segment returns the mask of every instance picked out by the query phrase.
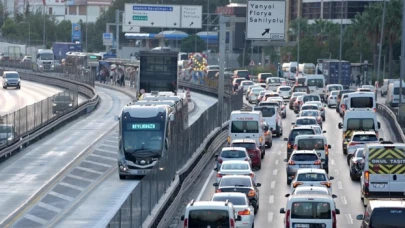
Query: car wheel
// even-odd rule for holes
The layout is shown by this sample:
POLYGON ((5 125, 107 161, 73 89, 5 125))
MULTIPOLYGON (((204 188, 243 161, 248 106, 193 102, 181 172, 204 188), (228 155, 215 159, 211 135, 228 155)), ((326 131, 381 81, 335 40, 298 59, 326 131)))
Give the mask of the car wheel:
POLYGON ((351 172, 350 174, 350 177, 352 181, 356 181, 357 179, 354 175, 353 176, 351 172))
POLYGON ((17 89, 21 89, 21 86, 18 86, 17 89))
POLYGON ((332 107, 329 103, 328 106, 328 108, 331 108, 332 107))
POLYGON ((254 228, 254 222, 252 225, 252 228, 254 228))
POLYGON ((265 153, 261 153, 261 158, 262 160, 265 156, 265 153))
POLYGON ((347 149, 343 149, 343 154, 347 155, 347 149))
POLYGON ((352 155, 348 155, 347 158, 347 165, 351 166, 350 165, 350 160, 352 157, 352 155))
POLYGON ((272 142, 270 143, 268 148, 271 148, 272 146, 272 142))
POLYGON ((322 117, 322 121, 325 121, 326 119, 326 117, 322 117))
POLYGON ((287 176, 287 185, 291 185, 292 180, 290 180, 287 176))
POLYGON ((124 175, 119 175, 119 177, 121 180, 126 179, 126 176, 124 175))

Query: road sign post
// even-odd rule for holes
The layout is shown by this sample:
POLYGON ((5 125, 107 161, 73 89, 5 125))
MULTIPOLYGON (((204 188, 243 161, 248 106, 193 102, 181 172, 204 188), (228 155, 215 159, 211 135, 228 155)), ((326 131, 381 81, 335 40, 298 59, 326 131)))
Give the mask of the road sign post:
POLYGON ((286 6, 286 2, 278 0, 265 1, 249 0, 247 5, 246 22, 246 39, 251 40, 285 40, 285 28, 286 6))
POLYGON ((113 34, 111 33, 103 33, 103 45, 106 46, 112 46, 113 44, 113 34))

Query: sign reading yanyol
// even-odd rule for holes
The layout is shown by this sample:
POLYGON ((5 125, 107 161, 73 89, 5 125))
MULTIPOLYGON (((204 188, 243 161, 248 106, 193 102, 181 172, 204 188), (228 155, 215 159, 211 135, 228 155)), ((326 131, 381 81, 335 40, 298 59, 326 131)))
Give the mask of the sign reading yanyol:
POLYGON ((183 6, 185 5, 181 6, 182 11, 181 16, 181 28, 202 28, 202 6, 183 6))
POLYGON ((285 16, 286 6, 285 1, 248 1, 247 8, 246 25, 247 23, 246 35, 246 39, 255 40, 285 40, 285 16))

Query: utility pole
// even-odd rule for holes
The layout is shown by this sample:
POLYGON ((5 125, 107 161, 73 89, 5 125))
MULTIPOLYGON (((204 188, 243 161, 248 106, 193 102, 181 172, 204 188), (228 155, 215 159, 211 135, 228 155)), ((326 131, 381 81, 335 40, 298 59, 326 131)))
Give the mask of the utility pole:
MULTIPOLYGON (((205 35, 207 35, 206 40, 206 49, 207 63, 208 65, 209 57, 209 45, 208 40, 209 42, 208 38, 209 34, 209 25, 211 24, 210 15, 210 10, 209 12, 210 4, 210 0, 207 0, 207 25, 206 29, 207 34, 205 35)), ((220 57, 221 59, 221 56, 220 57)))
POLYGON ((343 2, 344 4, 343 0, 341 2, 341 17, 340 34, 340 40, 339 57, 339 72, 338 79, 340 85, 342 82, 342 48, 343 32, 343 2))
POLYGON ((86 52, 88 52, 88 3, 86 3, 86 38, 85 42, 86 46, 86 52))
POLYGON ((119 25, 120 19, 119 21, 120 12, 117 8, 115 17, 116 22, 115 20, 116 26, 116 50, 117 56, 118 58, 119 48, 119 25))
POLYGON ((43 6, 43 44, 45 50, 46 48, 46 18, 45 7, 45 3, 43 6))
MULTIPOLYGON (((385 16, 386 12, 386 0, 384 0, 383 14, 382 18, 381 27, 379 46, 378 62, 377 73, 377 81, 378 83, 380 79, 381 63, 381 59, 382 45, 382 41, 384 33, 385 16)), ((375 91, 375 98, 377 101, 377 88, 375 91)))
MULTIPOLYGON (((402 29, 401 46, 401 57, 400 62, 401 60, 400 69, 400 90, 399 103, 401 106, 402 102, 402 92, 403 80, 405 72, 405 29, 402 29)), ((405 0, 403 0, 403 4, 402 23, 402 28, 405 28, 405 0)), ((401 109, 399 109, 399 116, 402 117, 401 109)))
POLYGON ((297 65, 296 74, 297 76, 299 71, 300 51, 300 29, 301 19, 298 19, 298 29, 297 40, 298 38, 297 43, 298 43, 297 46, 297 65))
POLYGON ((219 21, 220 25, 219 40, 219 54, 220 52, 219 68, 218 91, 218 115, 219 119, 218 124, 219 127, 222 127, 223 120, 223 116, 224 94, 224 71, 225 65, 224 60, 225 62, 226 48, 226 18, 222 15, 220 15, 219 21))

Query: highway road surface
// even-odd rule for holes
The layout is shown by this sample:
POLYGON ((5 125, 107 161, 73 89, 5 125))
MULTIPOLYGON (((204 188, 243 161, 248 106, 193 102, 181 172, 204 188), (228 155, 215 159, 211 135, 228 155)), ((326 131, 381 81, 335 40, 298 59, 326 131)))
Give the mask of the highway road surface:
MULTIPOLYGON (((257 181, 263 185, 259 188, 260 194, 260 208, 255 219, 255 227, 283 227, 284 215, 279 213, 279 209, 286 206, 286 199, 284 195, 290 192, 290 187, 286 183, 286 163, 283 161, 286 157, 286 143, 282 139, 289 136, 291 124, 296 118, 294 112, 288 109, 287 118, 283 120, 284 133, 282 137, 278 138, 274 137, 272 148, 266 150, 266 154, 262 164, 262 169, 257 172, 257 181)), ((325 134, 328 140, 328 144, 332 146, 329 163, 330 175, 335 177, 332 183, 334 193, 338 196, 336 203, 341 212, 337 219, 338 227, 347 228, 360 226, 359 221, 355 220, 355 215, 364 213, 364 208, 360 199, 360 187, 359 183, 350 179, 348 166, 346 162, 346 157, 342 152, 342 135, 341 130, 336 126, 343 120, 335 111, 335 109, 326 109, 326 120, 323 125, 327 133, 325 134)), ((205 200, 210 200, 215 191, 212 184, 215 183, 216 173, 213 169, 215 164, 214 158, 212 162, 201 175, 201 179, 197 180, 195 190, 188 199, 205 200)), ((381 137, 389 141, 392 137, 390 127, 385 119, 379 115, 378 118, 382 126, 379 132, 381 137)), ((177 227, 183 227, 181 221, 176 221, 177 227)))

